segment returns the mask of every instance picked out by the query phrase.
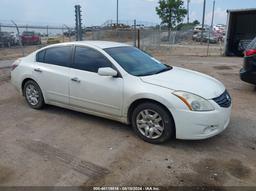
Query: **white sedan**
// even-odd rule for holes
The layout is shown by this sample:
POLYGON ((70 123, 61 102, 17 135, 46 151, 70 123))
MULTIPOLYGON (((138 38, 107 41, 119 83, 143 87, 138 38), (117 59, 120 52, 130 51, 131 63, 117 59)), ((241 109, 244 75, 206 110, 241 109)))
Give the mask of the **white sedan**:
POLYGON ((46 104, 54 105, 122 122, 133 126, 135 132, 144 140, 151 143, 161 143, 166 141, 173 137, 192 140, 205 139, 216 135, 225 130, 229 123, 231 111, 231 97, 221 82, 209 76, 193 71, 181 68, 168 66, 136 48, 125 44, 111 42, 93 41, 78 42, 66 43, 48 46, 14 62, 12 66, 11 78, 12 82, 25 98, 29 106, 35 109, 41 109, 46 104))

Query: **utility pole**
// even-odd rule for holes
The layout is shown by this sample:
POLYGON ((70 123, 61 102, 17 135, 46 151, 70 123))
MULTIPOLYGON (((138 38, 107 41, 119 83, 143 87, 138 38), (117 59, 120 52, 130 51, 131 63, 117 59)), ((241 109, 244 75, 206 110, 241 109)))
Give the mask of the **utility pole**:
POLYGON ((117 0, 117 7, 116 20, 117 27, 118 27, 119 21, 119 0, 117 0))
POLYGON ((189 24, 190 20, 190 0, 187 0, 187 24, 189 24))
POLYGON ((211 25, 211 29, 213 29, 213 25, 215 14, 215 0, 213 0, 213 7, 212 16, 211 25))
POLYGON ((205 12, 206 4, 206 0, 204 0, 203 6, 203 10, 202 23, 201 37, 201 40, 200 40, 202 44, 203 36, 204 29, 205 17, 205 12))
POLYGON ((207 57, 209 54, 209 47, 210 41, 209 43, 210 37, 211 32, 212 34, 213 29, 213 25, 215 13, 215 0, 213 0, 213 6, 212 15, 211 26, 208 36, 209 34, 208 38, 208 42, 207 53, 207 57))
POLYGON ((81 11, 81 6, 79 5, 75 5, 75 15, 76 23, 75 21, 76 25, 76 41, 81 41, 82 39, 82 26, 81 11))

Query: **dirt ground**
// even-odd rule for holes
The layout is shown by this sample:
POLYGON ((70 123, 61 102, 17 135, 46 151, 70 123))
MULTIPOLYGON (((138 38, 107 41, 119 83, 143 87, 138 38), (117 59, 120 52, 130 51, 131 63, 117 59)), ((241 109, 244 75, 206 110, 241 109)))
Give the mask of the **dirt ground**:
POLYGON ((256 186, 256 111, 255 102, 256 90, 254 86, 241 82, 238 73, 242 65, 242 58, 210 57, 176 56, 171 56, 166 52, 154 52, 152 54, 164 62, 174 66, 179 66, 208 74, 222 81, 226 86, 233 98, 233 110, 230 124, 225 132, 211 139, 200 141, 190 141, 172 140, 163 145, 152 145, 142 141, 135 135, 130 127, 116 122, 48 105, 44 110, 38 111, 29 108, 25 102, 24 98, 19 95, 10 83, 8 76, 9 69, 1 69, 0 76, 4 76, 0 81, 0 186, 134 186, 256 186))

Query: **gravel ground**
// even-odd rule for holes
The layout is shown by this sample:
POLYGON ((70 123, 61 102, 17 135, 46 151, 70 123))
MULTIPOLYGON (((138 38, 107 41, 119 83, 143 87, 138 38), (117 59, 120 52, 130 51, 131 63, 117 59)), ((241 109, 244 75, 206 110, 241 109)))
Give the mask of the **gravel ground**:
MULTIPOLYGON (((208 74, 222 81, 230 92, 233 98, 233 110, 229 127, 221 134, 213 138, 202 141, 187 141, 173 140, 163 145, 152 145, 144 142, 135 136, 130 127, 116 122, 48 105, 44 110, 38 111, 29 108, 25 102, 24 98, 19 95, 10 83, 7 77, 0 79, 0 186, 128 186, 142 185, 148 186, 256 186, 256 112, 255 101, 256 91, 254 86, 241 82, 239 78, 238 72, 242 64, 242 59, 238 58, 213 57, 171 56, 163 52, 154 52, 155 56, 168 64, 188 68, 208 74)), ((0 76, 8 76, 9 69, 1 69, 0 76)))

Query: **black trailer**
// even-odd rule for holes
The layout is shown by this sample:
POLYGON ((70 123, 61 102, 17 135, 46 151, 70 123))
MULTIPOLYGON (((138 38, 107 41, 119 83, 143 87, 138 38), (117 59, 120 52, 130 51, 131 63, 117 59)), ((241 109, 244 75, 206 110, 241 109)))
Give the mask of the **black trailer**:
POLYGON ((246 47, 256 35, 256 9, 243 9, 241 10, 228 10, 227 28, 225 46, 225 55, 228 56, 242 56, 244 51, 246 47))

